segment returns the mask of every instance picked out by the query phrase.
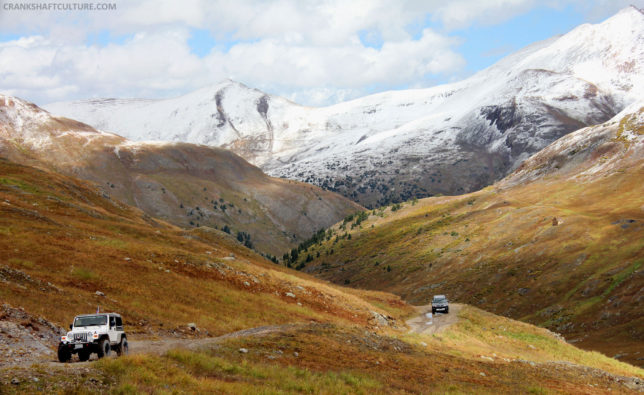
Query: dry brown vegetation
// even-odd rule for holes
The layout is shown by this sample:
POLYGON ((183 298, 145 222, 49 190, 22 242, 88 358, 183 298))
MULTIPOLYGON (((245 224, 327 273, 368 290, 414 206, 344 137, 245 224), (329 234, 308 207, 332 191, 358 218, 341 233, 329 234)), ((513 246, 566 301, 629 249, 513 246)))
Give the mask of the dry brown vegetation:
POLYGON ((167 333, 193 322, 203 331, 214 335, 248 327, 304 320, 341 321, 366 324, 373 310, 392 315, 405 312, 405 306, 394 296, 375 293, 364 294, 384 306, 397 306, 386 311, 372 305, 358 295, 347 294, 329 285, 275 265, 242 246, 226 233, 206 228, 186 231, 150 217, 138 210, 107 198, 85 182, 1 160, 0 165, 0 235, 1 277, 0 299, 64 326, 78 313, 94 311, 99 304, 104 311, 119 311, 125 316, 130 332, 167 333), (106 296, 96 295, 97 290, 106 296))
POLYGON ((368 212, 370 216, 355 228, 351 223, 334 225, 331 238, 301 254, 317 257, 303 269, 339 284, 393 292, 414 303, 423 304, 434 294, 448 294, 452 299, 479 306, 487 310, 541 325, 562 333, 585 348, 598 350, 637 365, 644 365, 644 317, 642 306, 644 299, 644 164, 641 136, 642 125, 636 125, 630 115, 627 120, 583 130, 563 139, 530 160, 504 181, 478 192, 461 196, 432 198, 368 212), (631 139, 621 137, 625 128, 632 131, 631 139))
MULTIPOLYGON (((373 332, 359 326, 317 323, 295 325, 260 336, 236 337, 195 350, 179 349, 169 351, 162 355, 136 355, 115 359, 105 359, 91 364, 88 368, 60 364, 47 370, 35 366, 29 374, 40 381, 25 380, 19 385, 6 388, 10 391, 37 391, 79 393, 84 391, 120 393, 318 393, 325 394, 348 393, 364 394, 447 393, 526 393, 545 394, 568 393, 600 394, 609 392, 636 393, 644 374, 641 370, 595 353, 581 351, 544 330, 465 306, 454 328, 435 335, 406 335, 403 331, 373 332)), ((10 374, 23 378, 27 371, 15 370, 10 374)))
POLYGON ((295 323, 261 336, 234 337, 197 350, 173 350, 161 355, 136 355, 86 364, 53 364, 8 368, 0 372, 4 392, 84 393, 89 392, 130 393, 303 393, 496 393, 531 392, 536 393, 630 391, 633 381, 622 376, 643 376, 641 371, 604 357, 585 353, 538 329, 472 309, 465 309, 456 329, 432 336, 406 334, 402 320, 414 313, 411 307, 389 293, 340 288, 269 262, 220 232, 205 228, 186 231, 150 217, 135 209, 105 197, 86 182, 0 160, 0 250, 2 255, 0 300, 65 326, 76 313, 93 311, 96 305, 122 313, 133 340, 142 336, 210 336, 261 325, 295 323), (503 326, 517 336, 509 342, 499 342, 487 330, 503 326), (372 310, 395 319, 396 327, 384 327, 373 320, 372 310), (481 353, 491 354, 498 347, 498 360, 481 359, 481 353), (185 326, 187 322, 196 322, 200 332, 190 332, 185 326), (541 361, 564 360, 567 364, 551 365, 541 361), (244 354, 237 351, 243 347, 250 351, 244 354), (8 384, 16 377, 20 384, 8 384), (523 359, 536 361, 534 366, 523 359))

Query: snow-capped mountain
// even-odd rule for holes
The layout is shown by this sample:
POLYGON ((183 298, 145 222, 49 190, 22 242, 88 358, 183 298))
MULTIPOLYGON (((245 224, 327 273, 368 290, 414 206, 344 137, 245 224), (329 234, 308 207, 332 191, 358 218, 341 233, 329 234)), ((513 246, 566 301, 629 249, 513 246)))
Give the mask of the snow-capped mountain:
POLYGON ((173 142, 135 142, 114 134, 97 130, 88 125, 71 119, 56 117, 33 104, 17 98, 0 94, 0 156, 13 162, 47 169, 95 182, 103 191, 106 198, 112 197, 143 210, 145 221, 155 224, 151 216, 187 228, 205 226, 231 229, 230 233, 244 232, 237 236, 262 251, 277 255, 307 239, 319 229, 327 227, 361 208, 349 199, 307 184, 269 177, 256 167, 230 151, 208 146, 173 142))
POLYGON ((531 45, 461 82, 425 89, 386 92, 323 108, 305 107, 231 81, 202 89, 178 98, 161 100, 122 99, 103 99, 51 104, 45 107, 52 112, 71 117, 136 140, 185 141, 229 148, 272 175, 310 182, 341 193, 369 207, 415 196, 464 193, 486 186, 506 175, 524 160, 558 138, 582 127, 604 122, 644 95, 644 13, 635 7, 628 7, 600 24, 580 26, 567 34, 531 45))

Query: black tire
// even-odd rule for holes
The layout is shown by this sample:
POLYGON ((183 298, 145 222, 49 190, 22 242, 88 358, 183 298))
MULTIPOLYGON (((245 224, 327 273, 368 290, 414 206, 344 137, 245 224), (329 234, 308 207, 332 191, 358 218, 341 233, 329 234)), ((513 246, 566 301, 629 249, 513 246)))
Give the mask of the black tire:
POLYGON ((119 357, 125 355, 127 355, 129 351, 129 345, 126 337, 122 337, 121 340, 120 344, 116 347, 116 352, 119 357))
POLYGON ((433 307, 432 309, 432 314, 435 314, 436 312, 436 311, 433 307))
POLYGON ((59 362, 64 363, 69 362, 71 359, 71 354, 67 347, 61 344, 58 348, 57 354, 59 362))
POLYGON ((106 356, 109 356, 111 350, 109 340, 105 338, 104 338, 99 341, 99 346, 97 352, 98 358, 100 359, 106 356))
POLYGON ((82 362, 89 360, 91 354, 89 350, 82 350, 78 352, 79 360, 82 362))
POLYGON ((449 308, 446 308, 445 313, 445 314, 449 314, 449 308))

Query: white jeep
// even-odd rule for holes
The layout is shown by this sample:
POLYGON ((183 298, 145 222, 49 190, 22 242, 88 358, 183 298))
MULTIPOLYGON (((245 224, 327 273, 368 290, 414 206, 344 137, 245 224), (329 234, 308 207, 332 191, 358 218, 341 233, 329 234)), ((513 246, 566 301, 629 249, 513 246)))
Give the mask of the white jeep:
POLYGON ((80 315, 75 317, 73 324, 70 325, 70 330, 66 335, 62 336, 58 348, 58 358, 60 362, 68 362, 71 358, 73 354, 78 354, 80 361, 87 361, 92 353, 96 353, 99 358, 109 355, 112 348, 120 356, 128 353, 128 344, 126 335, 123 330, 122 319, 120 315, 115 313, 97 313, 99 314, 80 315))

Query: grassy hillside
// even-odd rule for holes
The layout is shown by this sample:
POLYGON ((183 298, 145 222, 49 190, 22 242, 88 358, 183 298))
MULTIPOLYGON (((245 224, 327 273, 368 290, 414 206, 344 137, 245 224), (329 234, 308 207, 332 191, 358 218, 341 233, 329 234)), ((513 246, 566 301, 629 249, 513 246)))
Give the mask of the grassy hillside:
POLYGON ((583 347, 599 350, 638 365, 644 365, 644 228, 644 187, 643 108, 607 124, 581 130, 559 141, 528 161, 504 181, 478 192, 462 196, 429 198, 371 211, 352 217, 328 230, 323 238, 299 253, 298 260, 290 265, 339 284, 393 292, 414 303, 426 303, 433 294, 447 294, 451 299, 479 306, 483 309, 551 328, 583 347))
POLYGON ((304 183, 267 177, 261 170, 230 151, 191 144, 150 142, 132 142, 114 134, 98 131, 89 126, 73 120, 55 117, 34 105, 16 98, 0 95, 0 155, 14 162, 48 169, 95 182, 104 193, 142 210, 147 214, 185 228, 197 228, 201 226, 224 229, 259 251, 275 255, 306 239, 317 230, 331 225, 346 215, 359 210, 360 206, 341 196, 304 183))
POLYGON ((298 276, 245 248, 234 238, 220 231, 203 227, 187 231, 150 217, 139 210, 108 198, 88 183, 71 178, 0 160, 0 281, 0 300, 66 327, 75 314, 94 311, 99 304, 104 311, 119 311, 126 317, 129 332, 170 333, 194 322, 200 330, 214 335, 248 327, 304 320, 367 323, 375 311, 395 315, 408 309, 394 296, 375 293, 347 293, 307 276, 298 276), (381 309, 364 300, 372 299, 387 309, 381 309))
MULTIPOLYGON (((191 345, 189 338, 215 336, 250 327, 280 325, 264 333, 210 340, 200 349, 175 349, 159 354, 139 354, 96 362, 63 364, 45 362, 33 365, 16 364, 0 369, 0 387, 4 393, 46 392, 51 393, 162 393, 178 391, 185 393, 411 393, 426 392, 533 393, 635 391, 644 375, 643 371, 597 354, 581 351, 546 331, 464 306, 453 329, 435 335, 408 334, 403 320, 414 313, 411 307, 392 294, 338 287, 272 263, 244 247, 226 233, 204 227, 188 232, 150 217, 139 210, 110 199, 84 181, 0 160, 0 282, 0 303, 24 308, 24 312, 64 327, 75 314, 94 311, 95 307, 121 312, 133 343, 142 337, 185 339, 176 344, 191 345), (189 331, 186 324, 194 321, 198 331, 189 331)), ((32 320, 23 320, 20 325, 35 334, 32 320)), ((8 319, 0 315, 0 326, 8 319)))

